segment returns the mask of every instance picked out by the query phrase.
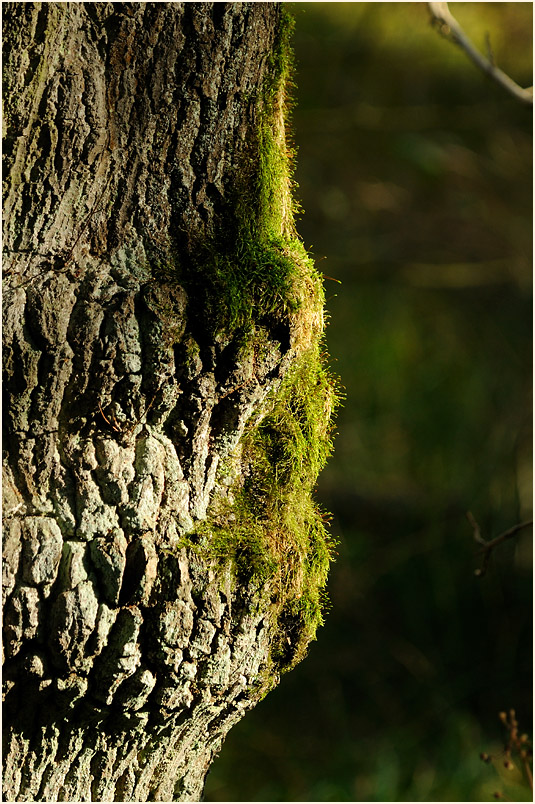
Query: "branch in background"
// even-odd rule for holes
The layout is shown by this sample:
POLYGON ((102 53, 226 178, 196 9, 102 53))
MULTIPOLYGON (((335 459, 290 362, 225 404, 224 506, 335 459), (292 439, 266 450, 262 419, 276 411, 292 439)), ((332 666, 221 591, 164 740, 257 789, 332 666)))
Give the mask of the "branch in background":
POLYGON ((467 511, 466 516, 474 532, 474 539, 482 548, 480 552, 483 556, 482 567, 475 570, 475 574, 480 577, 484 575, 487 569, 492 551, 496 547, 503 542, 516 536, 522 530, 533 525, 531 520, 520 523, 516 525, 489 541, 484 540, 478 524, 470 511, 467 511))
POLYGON ((447 2, 427 2, 432 24, 437 27, 442 35, 461 47, 476 65, 517 99, 526 104, 533 105, 533 87, 523 88, 495 65, 493 56, 488 45, 490 59, 486 58, 476 49, 450 11, 447 2))

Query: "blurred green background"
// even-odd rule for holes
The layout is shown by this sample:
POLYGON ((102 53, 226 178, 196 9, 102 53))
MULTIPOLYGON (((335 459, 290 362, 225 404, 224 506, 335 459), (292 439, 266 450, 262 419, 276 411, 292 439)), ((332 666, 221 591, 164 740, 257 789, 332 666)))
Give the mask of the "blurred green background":
MULTIPOLYGON (((334 369, 341 377, 348 397, 339 415, 335 454, 319 481, 318 498, 334 515, 332 529, 340 544, 329 585, 332 607, 306 660, 231 732, 209 776, 205 796, 207 801, 489 801, 497 789, 513 800, 532 800, 518 773, 480 762, 479 752, 499 751, 503 741, 498 711, 515 707, 522 731, 532 732, 532 582, 530 529, 496 549, 485 578, 473 576, 479 561, 465 512, 471 510, 488 538, 531 516, 532 164, 531 112, 485 78, 459 50, 430 27, 426 3, 290 3, 296 18, 297 106, 293 114, 299 198, 305 210, 298 229, 327 277, 325 282, 330 322, 327 334, 334 369)), ((475 43, 485 52, 487 31, 497 64, 525 87, 532 83, 532 3, 453 3, 449 6, 475 43)))

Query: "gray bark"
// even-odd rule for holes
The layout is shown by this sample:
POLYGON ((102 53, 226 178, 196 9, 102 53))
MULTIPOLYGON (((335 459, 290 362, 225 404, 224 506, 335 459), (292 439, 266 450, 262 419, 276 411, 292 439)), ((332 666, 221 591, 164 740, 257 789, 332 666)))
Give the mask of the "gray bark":
POLYGON ((186 538, 224 502, 231 505, 233 483, 249 469, 238 448, 245 428, 280 384, 300 349, 295 320, 284 313, 256 317, 254 348, 236 331, 214 336, 191 266, 202 242, 233 238, 236 198, 258 155, 259 90, 269 78, 282 15, 277 3, 70 4, 4 3, 4 98, 7 123, 4 144, 4 363, 6 398, 4 410, 4 798, 8 800, 199 800, 208 769, 227 732, 276 682, 283 663, 273 659, 273 647, 299 626, 274 615, 272 583, 252 573, 236 581, 236 570, 202 542, 186 538), (188 282, 175 278, 177 264, 188 282))

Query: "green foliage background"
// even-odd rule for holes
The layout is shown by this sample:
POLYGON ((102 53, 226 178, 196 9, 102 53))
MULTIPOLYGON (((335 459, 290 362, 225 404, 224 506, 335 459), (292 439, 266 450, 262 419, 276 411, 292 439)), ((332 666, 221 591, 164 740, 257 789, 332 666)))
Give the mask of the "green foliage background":
MULTIPOLYGON (((296 3, 297 108, 293 115, 300 199, 306 212, 297 227, 327 277, 325 284, 331 321, 327 334, 334 365, 346 388, 347 400, 339 415, 335 453, 319 481, 318 500, 335 515, 331 530, 341 542, 329 585, 332 608, 308 656, 230 735, 208 779, 207 801, 488 801, 498 789, 514 800, 532 799, 519 774, 481 763, 479 753, 498 751, 503 738, 497 712, 514 706, 522 729, 532 734, 531 532, 499 547, 484 579, 473 576, 478 562, 465 512, 471 509, 488 538, 531 516, 532 491, 531 416, 532 138, 530 112, 486 79, 461 52, 431 29, 425 3, 296 3)), ((532 3, 452 3, 452 11, 482 51, 487 31, 497 64, 525 87, 532 82, 532 3)))

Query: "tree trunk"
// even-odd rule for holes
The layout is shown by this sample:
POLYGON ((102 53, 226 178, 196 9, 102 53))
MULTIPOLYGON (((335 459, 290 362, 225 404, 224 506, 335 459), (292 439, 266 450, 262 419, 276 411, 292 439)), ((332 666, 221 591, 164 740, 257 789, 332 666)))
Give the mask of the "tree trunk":
POLYGON ((302 658, 319 622, 330 551, 329 540, 311 495, 319 471, 330 450, 330 413, 337 396, 322 360, 323 297, 320 278, 293 230, 289 151, 285 139, 285 88, 289 71, 289 19, 278 3, 5 3, 4 8, 4 388, 4 798, 10 800, 199 800, 207 771, 228 730, 276 684, 280 674, 302 658))

